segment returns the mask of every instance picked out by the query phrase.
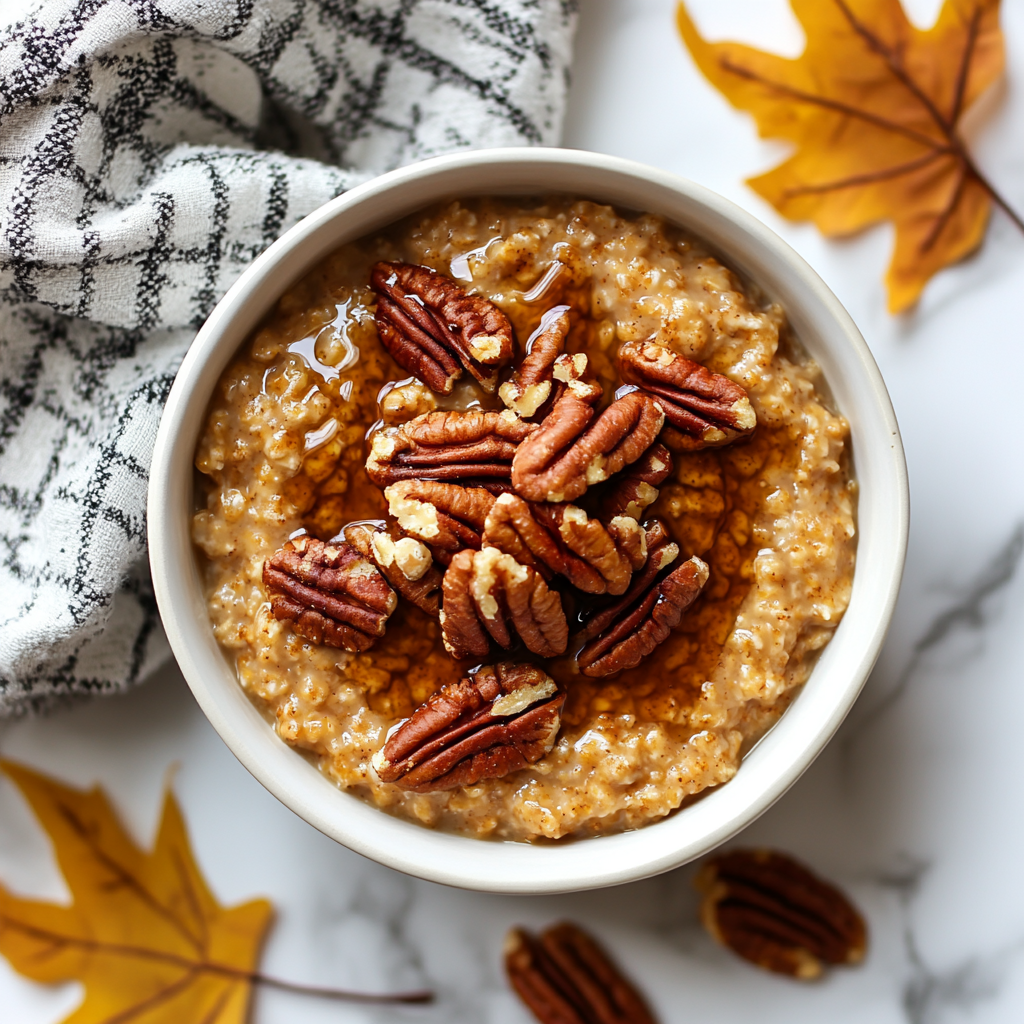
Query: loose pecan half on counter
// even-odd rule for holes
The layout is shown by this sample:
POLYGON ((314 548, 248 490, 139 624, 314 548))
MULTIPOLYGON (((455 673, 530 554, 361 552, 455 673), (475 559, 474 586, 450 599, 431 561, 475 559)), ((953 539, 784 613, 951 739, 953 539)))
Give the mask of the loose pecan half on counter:
POLYGON ((579 638, 586 642, 575 657, 581 673, 589 677, 604 677, 634 667, 664 641, 699 595, 709 576, 709 567, 698 558, 692 557, 666 574, 665 570, 679 557, 678 545, 670 541, 664 525, 656 520, 647 530, 648 557, 646 566, 633 577, 633 581, 622 598, 598 611, 590 618, 579 638))
POLYGON ((288 542, 264 563, 262 577, 271 599, 272 612, 277 619, 290 622, 294 632, 314 642, 355 652, 368 650, 384 632, 387 620, 396 607, 397 597, 375 566, 349 543, 326 543, 309 536, 303 536, 288 542))
POLYGON ((543 758, 552 748, 560 726, 560 712, 566 696, 542 670, 530 664, 503 663, 480 668, 475 674, 442 688, 390 733, 384 745, 371 760, 378 777, 409 791, 426 792, 449 789, 503 776, 543 758))
POLYGON ((418 416, 399 426, 378 430, 373 435, 366 467, 370 480, 380 488, 404 479, 432 480, 509 479, 513 458, 520 443, 539 428, 536 424, 527 423, 508 410, 499 412, 472 409, 461 411, 435 411, 418 416))
POLYGON ((655 443, 637 460, 611 480, 601 498, 601 514, 606 520, 618 516, 628 516, 638 521, 645 509, 656 501, 659 495, 659 487, 671 473, 673 468, 672 455, 664 445, 655 443))
POLYGON ((679 447, 691 450, 726 444, 753 431, 756 425, 756 416, 746 391, 727 377, 713 372, 666 347, 653 342, 623 344, 618 353, 618 365, 622 379, 655 396, 664 409, 666 422, 681 433, 679 447))
POLYGON ((558 593, 551 591, 537 572, 494 548, 486 548, 480 551, 464 550, 455 555, 444 576, 441 616, 442 636, 445 647, 454 658, 485 657, 490 652, 492 641, 508 651, 519 639, 530 652, 541 657, 555 657, 565 652, 568 640, 568 625, 558 593))
POLYGON ((464 368, 487 390, 493 392, 497 386, 498 368, 512 360, 514 352, 512 328, 505 314, 487 298, 467 293, 457 282, 428 268, 409 264, 380 262, 373 267, 370 285, 378 295, 376 325, 381 342, 398 364, 439 393, 448 394, 464 368))
POLYGON ((389 510, 402 532, 425 543, 439 562, 447 566, 455 553, 466 548, 478 549, 482 546, 481 538, 488 515, 496 499, 487 489, 437 481, 404 480, 386 487, 384 494, 389 503, 389 510))
POLYGON ((709 860, 697 875, 695 885, 704 895, 700 917, 711 935, 738 955, 765 969, 808 981, 821 975, 825 965, 852 964, 862 961, 868 940, 864 919, 842 892, 787 855, 767 850, 734 850, 709 860))
POLYGON ((583 495, 589 486, 605 481, 640 457, 654 442, 663 426, 664 414, 658 402, 641 391, 632 391, 615 400, 595 419, 593 407, 570 390, 563 394, 537 429, 519 444, 512 461, 511 478, 514 490, 527 500, 555 502, 572 501, 583 495))
POLYGON ((386 530, 363 523, 350 524, 344 531, 345 539, 365 557, 375 563, 378 569, 397 593, 425 613, 435 618, 439 617, 439 603, 443 573, 434 562, 430 551, 423 543, 411 537, 394 538, 386 530))
POLYGON ((507 935, 504 952, 505 968, 511 985, 541 1024, 655 1024, 655 1018, 636 989, 621 973, 598 943, 579 927, 569 923, 561 923, 546 930, 536 937, 521 929, 514 929, 507 935))
POLYGON ((627 589, 633 571, 643 566, 646 560, 646 540, 643 530, 634 519, 616 516, 607 526, 598 520, 589 518, 583 510, 570 504, 528 503, 517 495, 506 493, 496 499, 488 514, 482 538, 482 545, 496 548, 546 575, 562 575, 579 590, 593 594, 621 594, 627 589))

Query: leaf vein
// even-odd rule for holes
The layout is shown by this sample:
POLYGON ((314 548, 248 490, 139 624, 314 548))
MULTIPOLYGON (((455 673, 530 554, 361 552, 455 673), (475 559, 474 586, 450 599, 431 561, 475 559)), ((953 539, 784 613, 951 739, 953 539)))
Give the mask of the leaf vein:
POLYGON ((759 84, 780 94, 802 102, 832 110, 849 117, 867 122, 883 130, 904 136, 930 149, 938 151, 948 151, 948 145, 941 141, 915 129, 897 123, 874 113, 833 98, 807 92, 767 78, 750 69, 734 63, 727 58, 722 58, 719 62, 723 70, 759 84))

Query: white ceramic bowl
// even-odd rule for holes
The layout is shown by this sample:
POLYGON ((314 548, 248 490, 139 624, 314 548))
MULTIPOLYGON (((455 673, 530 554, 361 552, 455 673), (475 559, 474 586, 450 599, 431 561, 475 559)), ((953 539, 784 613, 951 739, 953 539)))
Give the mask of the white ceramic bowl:
POLYGON ((278 799, 326 835, 369 858, 416 876, 461 887, 505 893, 548 893, 612 885, 660 873, 700 856, 737 833, 776 801, 820 753, 851 707, 879 654, 897 596, 907 542, 909 503, 905 461, 894 413, 877 366, 851 318, 815 272, 784 242, 755 218, 709 190, 666 172, 612 157, 567 150, 508 149, 464 153, 435 159, 383 175, 332 200, 285 234, 249 267, 214 310, 186 356, 172 388, 160 426, 152 464, 148 512, 150 555, 157 600, 169 641, 183 673, 208 719, 244 766, 278 799), (244 694, 211 632, 189 533, 193 498, 193 455, 209 400, 225 366, 281 294, 320 260, 342 244, 380 228, 436 200, 482 194, 520 194, 564 192, 660 215, 707 240, 732 265, 783 304, 796 334, 823 369, 839 407, 850 421, 856 473, 860 485, 857 565, 849 609, 807 683, 781 719, 746 758, 733 780, 677 813, 637 831, 561 844, 493 843, 432 831, 388 815, 340 790, 298 753, 281 741, 244 694))

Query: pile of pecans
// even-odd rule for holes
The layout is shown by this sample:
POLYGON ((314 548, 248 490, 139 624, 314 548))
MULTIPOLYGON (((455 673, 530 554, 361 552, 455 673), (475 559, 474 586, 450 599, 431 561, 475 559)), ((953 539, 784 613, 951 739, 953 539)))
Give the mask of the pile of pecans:
POLYGON ((672 453, 719 446, 751 435, 757 418, 742 387, 658 343, 628 343, 618 351, 618 372, 624 384, 601 410, 602 387, 589 378, 586 354, 566 352, 572 310, 562 305, 547 311, 516 366, 513 328, 499 307, 443 275, 422 266, 381 262, 372 270, 378 336, 396 362, 439 396, 449 395, 464 373, 505 407, 432 410, 374 432, 366 465, 369 479, 384 492, 390 515, 387 523, 352 523, 329 543, 304 535, 289 542, 264 563, 263 578, 275 616, 314 643, 365 652, 383 635, 400 597, 439 621, 445 648, 454 659, 481 662, 500 652, 504 659, 436 692, 390 735, 372 762, 380 779, 419 793, 447 789, 505 775, 545 756, 556 741, 565 694, 534 660, 565 656, 571 649, 579 673, 598 679, 635 667, 669 636, 709 580, 709 567, 696 556, 680 562, 680 550, 660 520, 642 518, 672 470, 672 453))

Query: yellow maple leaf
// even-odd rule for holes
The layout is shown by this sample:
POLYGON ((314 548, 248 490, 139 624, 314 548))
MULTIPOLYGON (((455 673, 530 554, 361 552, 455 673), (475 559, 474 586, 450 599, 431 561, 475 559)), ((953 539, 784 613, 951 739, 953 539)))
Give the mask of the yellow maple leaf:
POLYGON ((178 804, 168 792, 154 849, 146 854, 124 831, 104 794, 95 788, 88 792, 67 787, 26 768, 4 761, 0 765, 22 792, 49 835, 73 901, 69 906, 18 897, 0 885, 0 951, 19 973, 45 984, 78 980, 85 986, 85 999, 64 1024, 241 1024, 246 1020, 260 947, 273 911, 266 899, 224 909, 214 898, 196 866, 178 804))
POLYGON ((890 309, 896 313, 914 304, 932 274, 973 251, 983 238, 993 200, 1024 230, 1024 224, 981 174, 964 145, 959 128, 964 112, 1003 72, 1004 50, 999 21, 999 0, 945 0, 934 26, 920 31, 908 19, 899 0, 789 0, 807 36, 803 55, 793 60, 733 42, 710 43, 701 37, 682 1, 677 8, 678 29, 701 71, 735 106, 753 114, 762 136, 786 139, 796 144, 796 153, 776 168, 747 182, 789 219, 811 219, 825 235, 845 235, 886 219, 895 225, 895 248, 887 276, 890 309))

